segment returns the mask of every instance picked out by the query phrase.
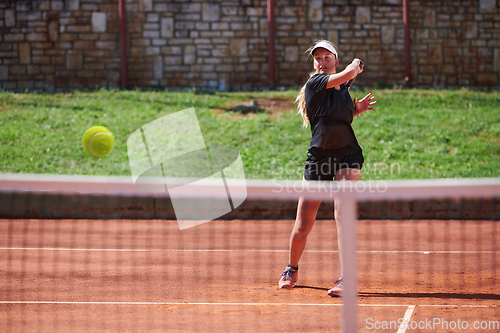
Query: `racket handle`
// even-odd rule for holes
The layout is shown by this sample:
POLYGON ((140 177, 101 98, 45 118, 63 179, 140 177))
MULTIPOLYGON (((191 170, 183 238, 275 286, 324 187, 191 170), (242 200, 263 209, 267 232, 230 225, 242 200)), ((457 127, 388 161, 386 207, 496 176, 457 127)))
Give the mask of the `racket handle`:
MULTIPOLYGON (((346 87, 349 88, 351 87, 356 77, 354 77, 354 78, 346 82, 346 87)), ((364 65, 362 61, 360 61, 360 68, 363 68, 364 65)))

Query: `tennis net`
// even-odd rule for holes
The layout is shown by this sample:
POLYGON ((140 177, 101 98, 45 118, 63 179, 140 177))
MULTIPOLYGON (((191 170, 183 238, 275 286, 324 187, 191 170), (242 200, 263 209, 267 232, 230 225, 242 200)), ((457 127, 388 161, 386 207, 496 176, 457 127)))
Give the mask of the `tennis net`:
POLYGON ((227 179, 222 185, 211 180, 192 182, 186 179, 145 179, 144 183, 159 184, 166 190, 153 193, 136 189, 129 177, 98 177, 0 174, 0 285, 0 322, 10 332, 88 332, 157 332, 224 331, 267 332, 285 327, 314 332, 329 330, 351 332, 383 329, 386 325, 395 332, 402 332, 416 324, 432 322, 434 331, 457 324, 453 314, 443 312, 447 307, 471 310, 460 315, 471 329, 480 309, 485 317, 477 322, 494 325, 498 317, 500 251, 498 247, 500 203, 500 179, 476 179, 387 182, 306 183, 289 181, 247 181, 227 179), (279 276, 288 262, 289 242, 299 198, 323 201, 300 264, 299 279, 294 290, 279 290, 279 276), (334 201, 339 204, 342 220, 343 298, 331 298, 326 293, 341 273, 336 228, 332 222, 334 201))

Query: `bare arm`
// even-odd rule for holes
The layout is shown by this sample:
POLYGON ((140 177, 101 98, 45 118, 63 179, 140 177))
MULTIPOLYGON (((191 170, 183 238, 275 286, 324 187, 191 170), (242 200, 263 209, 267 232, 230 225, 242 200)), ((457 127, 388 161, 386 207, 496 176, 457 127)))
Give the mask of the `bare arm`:
POLYGON ((331 74, 326 85, 326 89, 332 88, 341 84, 355 77, 364 70, 360 65, 361 60, 356 58, 353 62, 346 67, 343 71, 339 73, 331 74))

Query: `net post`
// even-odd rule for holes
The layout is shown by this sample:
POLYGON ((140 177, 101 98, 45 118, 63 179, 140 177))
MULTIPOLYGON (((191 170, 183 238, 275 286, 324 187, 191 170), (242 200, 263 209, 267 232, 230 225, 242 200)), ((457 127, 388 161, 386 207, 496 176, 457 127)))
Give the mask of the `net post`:
POLYGON ((343 284, 344 288, 342 297, 343 307, 343 333, 357 333, 357 265, 356 242, 357 206, 357 198, 351 189, 346 189, 339 195, 339 212, 342 219, 341 223, 342 227, 341 237, 342 245, 343 279, 343 284))

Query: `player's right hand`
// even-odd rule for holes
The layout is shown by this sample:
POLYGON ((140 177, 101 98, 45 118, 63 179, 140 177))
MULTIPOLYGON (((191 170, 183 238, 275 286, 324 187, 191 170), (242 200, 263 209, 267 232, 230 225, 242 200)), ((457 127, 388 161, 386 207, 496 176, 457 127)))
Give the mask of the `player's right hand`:
POLYGON ((360 59, 356 58, 351 62, 353 63, 358 70, 358 74, 361 74, 359 73, 363 72, 364 65, 363 63, 360 59))

